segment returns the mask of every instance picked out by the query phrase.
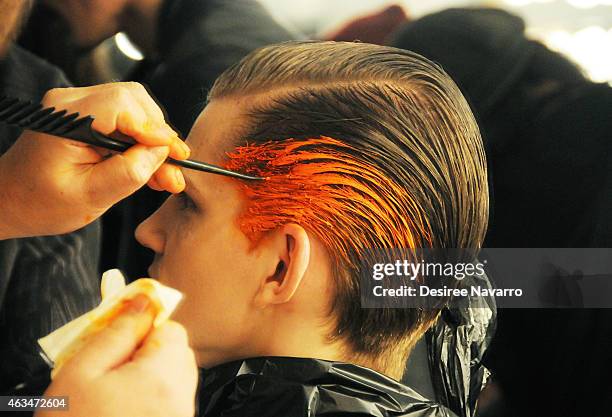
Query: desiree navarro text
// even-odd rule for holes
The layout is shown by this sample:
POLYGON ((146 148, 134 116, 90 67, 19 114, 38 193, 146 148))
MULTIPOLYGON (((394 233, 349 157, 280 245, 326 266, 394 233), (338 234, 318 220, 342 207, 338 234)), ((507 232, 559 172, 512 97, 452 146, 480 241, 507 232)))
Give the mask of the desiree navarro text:
POLYGON ((471 286, 469 292, 467 288, 449 288, 445 286, 442 288, 432 288, 422 285, 417 288, 405 286, 401 286, 398 288, 392 288, 388 289, 381 286, 375 286, 373 289, 373 295, 377 297, 440 297, 459 297, 476 296, 481 297, 485 296, 506 297, 521 297, 523 294, 523 290, 519 288, 515 289, 501 289, 485 288, 477 286, 471 286))

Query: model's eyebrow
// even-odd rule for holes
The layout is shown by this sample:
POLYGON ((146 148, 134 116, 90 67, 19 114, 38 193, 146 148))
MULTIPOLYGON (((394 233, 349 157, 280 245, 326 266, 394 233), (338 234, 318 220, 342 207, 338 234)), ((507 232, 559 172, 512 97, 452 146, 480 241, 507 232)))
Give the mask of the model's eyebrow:
POLYGON ((190 181, 188 177, 185 177, 185 184, 186 182, 185 192, 189 195, 196 200, 203 201, 204 197, 203 193, 198 189, 192 181, 190 181))

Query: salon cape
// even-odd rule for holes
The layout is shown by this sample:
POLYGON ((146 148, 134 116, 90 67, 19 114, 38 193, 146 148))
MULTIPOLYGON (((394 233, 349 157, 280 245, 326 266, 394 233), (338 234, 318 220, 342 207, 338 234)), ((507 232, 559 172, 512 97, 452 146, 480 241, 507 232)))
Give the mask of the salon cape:
POLYGON ((197 417, 274 417, 357 416, 456 417, 448 408, 426 399, 409 387, 368 368, 345 363, 314 359, 283 357, 262 357, 226 363, 207 370, 201 370, 197 417))

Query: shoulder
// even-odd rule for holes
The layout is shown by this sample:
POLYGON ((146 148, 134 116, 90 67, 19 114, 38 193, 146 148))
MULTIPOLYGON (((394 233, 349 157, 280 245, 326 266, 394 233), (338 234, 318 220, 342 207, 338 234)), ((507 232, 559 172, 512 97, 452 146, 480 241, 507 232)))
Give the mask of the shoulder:
POLYGON ((203 371, 199 395, 200 417, 223 415, 231 409, 236 415, 266 417, 274 417, 281 415, 302 416, 306 417, 330 415, 338 416, 380 416, 417 417, 425 414, 432 417, 456 417, 449 409, 425 398, 412 389, 373 370, 352 364, 307 358, 283 357, 260 357, 231 362, 203 371))
MULTIPOLYGON (((62 71, 46 61, 15 45, 10 49, 8 53, 0 62, 0 95, 10 96, 33 101, 40 101, 46 92, 52 88, 69 86, 69 83, 62 71)), ((0 156, 8 149, 21 133, 20 129, 0 124, 0 156)))
POLYGON ((203 66, 219 64, 227 66, 237 61, 254 49, 265 45, 294 39, 295 35, 278 23, 261 4, 252 0, 245 0, 233 2, 215 0, 208 2, 187 19, 179 14, 171 26, 181 25, 185 28, 172 47, 171 52, 164 60, 166 65, 183 64, 188 59, 190 65, 203 66))
POLYGON ((62 71, 46 61, 19 47, 14 45, 9 51, 6 57, 0 63, 0 90, 1 94, 16 96, 21 98, 39 101, 46 91, 52 88, 69 86, 70 84, 62 71))

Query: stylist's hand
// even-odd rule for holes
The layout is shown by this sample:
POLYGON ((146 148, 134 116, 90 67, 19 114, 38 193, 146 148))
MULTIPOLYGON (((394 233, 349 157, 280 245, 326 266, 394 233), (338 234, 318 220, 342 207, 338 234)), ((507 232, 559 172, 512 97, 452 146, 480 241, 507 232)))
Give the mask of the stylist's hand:
POLYGON ((96 116, 92 126, 103 134, 120 133, 134 138, 138 143, 124 153, 105 158, 108 152, 85 144, 30 131, 26 131, 0 160, 0 239, 38 235, 67 233, 89 224, 114 204, 131 194, 148 182, 152 188, 176 193, 182 191, 185 185, 181 170, 176 166, 162 163, 168 155, 177 159, 186 159, 190 150, 165 121, 163 113, 141 84, 135 83, 112 83, 88 87, 55 89, 48 91, 43 100, 43 105, 96 116))
POLYGON ((49 396, 68 396, 69 411, 40 411, 35 417, 82 417, 86 416, 105 417, 193 417, 195 410, 195 394, 198 376, 193 351, 189 348, 185 329, 175 322, 169 322, 150 332, 153 317, 142 302, 148 300, 145 296, 138 296, 132 303, 129 310, 94 338, 74 357, 63 366, 44 395, 49 396))

